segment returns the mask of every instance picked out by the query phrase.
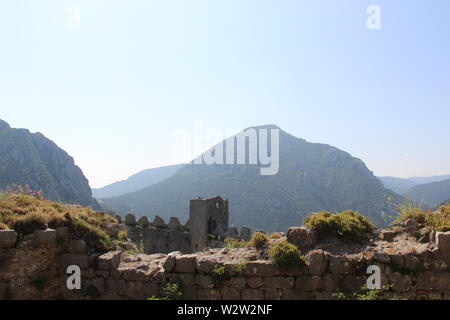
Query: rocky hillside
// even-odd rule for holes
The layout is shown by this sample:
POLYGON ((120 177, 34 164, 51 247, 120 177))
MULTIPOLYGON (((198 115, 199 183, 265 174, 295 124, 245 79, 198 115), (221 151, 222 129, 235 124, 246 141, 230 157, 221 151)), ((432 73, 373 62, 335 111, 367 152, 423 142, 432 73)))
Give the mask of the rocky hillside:
POLYGON ((93 189, 93 196, 98 199, 118 196, 129 193, 137 191, 144 188, 155 184, 165 180, 170 177, 178 171, 184 165, 172 165, 162 167, 149 169, 141 171, 131 176, 125 180, 116 182, 101 188, 93 189))
MULTIPOLYGON (((232 199, 230 207, 230 223, 239 226, 247 225, 255 229, 270 231, 285 231, 289 226, 299 225, 307 214, 321 210, 336 212, 350 209, 364 213, 379 226, 385 225, 390 222, 395 214, 395 205, 404 199, 385 188, 360 159, 355 158, 346 152, 325 144, 311 143, 280 130, 280 167, 277 175, 267 176, 260 175, 260 167, 256 165, 202 165, 192 164, 184 166, 171 177, 162 182, 133 193, 111 198, 103 199, 105 207, 124 214, 130 212, 151 217, 158 215, 168 220, 172 216, 177 216, 186 222, 189 200, 200 196, 207 198, 219 195, 232 199)), ((254 128, 275 128, 274 125, 254 128)))
POLYGON ((16 129, 12 128, 4 121, 0 120, 0 189, 9 184, 25 185, 29 185, 32 190, 40 191, 46 199, 67 203, 78 204, 92 207, 96 209, 100 209, 99 205, 92 196, 92 192, 88 182, 80 168, 74 164, 74 159, 70 156, 53 142, 40 133, 31 133, 25 129, 16 129))
POLYGON ((443 181, 435 182, 426 184, 418 185, 408 190, 404 195, 408 198, 419 204, 426 206, 431 208, 436 206, 450 198, 450 180, 445 180, 443 181))

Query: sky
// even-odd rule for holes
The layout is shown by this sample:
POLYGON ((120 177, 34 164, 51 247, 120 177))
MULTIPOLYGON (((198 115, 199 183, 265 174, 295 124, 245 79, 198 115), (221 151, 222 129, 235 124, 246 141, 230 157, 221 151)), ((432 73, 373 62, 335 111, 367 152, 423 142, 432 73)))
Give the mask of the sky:
POLYGON ((285 131, 309 141, 330 144, 362 159, 375 175, 404 177, 450 174, 450 0, 317 0, 311 1, 287 0, 16 0, 0 2, 0 117, 12 126, 41 132, 70 154, 89 180, 91 187, 99 187, 125 178, 138 171, 177 162, 177 132, 193 133, 201 125, 205 147, 215 142, 212 131, 226 135, 254 125, 275 124, 285 131), (372 4, 380 9, 379 29, 368 28, 367 21, 374 21, 373 11, 366 12, 372 4))

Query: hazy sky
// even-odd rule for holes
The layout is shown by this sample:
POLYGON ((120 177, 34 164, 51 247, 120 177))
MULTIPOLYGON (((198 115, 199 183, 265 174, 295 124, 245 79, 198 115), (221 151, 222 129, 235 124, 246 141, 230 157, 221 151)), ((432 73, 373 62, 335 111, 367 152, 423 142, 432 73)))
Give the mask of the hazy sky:
POLYGON ((105 185, 143 169, 172 163, 175 143, 174 132, 185 130, 192 132, 197 123, 225 134, 254 125, 276 124, 289 133, 312 142, 328 143, 360 157, 376 175, 412 176, 450 173, 450 0, 329 0, 325 1, 279 0, 69 0, 16 0, 0 2, 0 117, 14 126, 42 132, 73 156, 94 187, 105 185), (366 25, 368 5, 378 5, 381 10, 381 30, 369 30, 366 25), (79 31, 76 22, 77 7, 80 11, 79 31))

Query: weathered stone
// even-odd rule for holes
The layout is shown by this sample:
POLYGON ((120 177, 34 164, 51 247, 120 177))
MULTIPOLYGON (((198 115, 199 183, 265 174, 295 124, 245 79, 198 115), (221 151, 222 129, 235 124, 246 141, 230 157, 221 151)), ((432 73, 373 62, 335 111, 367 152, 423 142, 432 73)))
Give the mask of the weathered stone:
POLYGON ((407 269, 411 271, 414 271, 420 268, 420 259, 412 254, 408 254, 404 256, 405 260, 405 266, 404 264, 405 269, 407 269))
POLYGON ((144 268, 144 265, 142 269, 138 269, 133 267, 127 268, 120 268, 119 270, 124 280, 131 281, 135 281, 144 282, 148 281, 152 279, 152 271, 148 268, 144 268))
POLYGON ((251 229, 248 227, 242 227, 241 230, 239 238, 242 240, 246 241, 250 241, 252 234, 251 229))
POLYGON ((308 259, 309 271, 311 275, 319 276, 323 274, 326 270, 328 266, 328 255, 322 250, 315 250, 311 252, 310 252, 307 257, 308 259))
POLYGON ((292 288, 290 289, 286 289, 282 291, 282 294, 281 299, 284 300, 311 300, 313 299, 313 295, 312 293, 303 291, 299 289, 292 288))
POLYGON ((333 293, 331 292, 317 292, 316 294, 315 292, 314 298, 315 300, 319 300, 319 301, 323 300, 327 301, 328 300, 337 300, 337 298, 333 296, 333 293))
POLYGON ((70 235, 68 227, 60 227, 56 229, 57 232, 56 237, 63 240, 68 239, 70 235))
POLYGON ((197 264, 196 268, 199 273, 206 273, 210 274, 218 263, 217 257, 211 256, 202 256, 197 259, 197 264))
POLYGON ((447 264, 450 264, 450 231, 446 232, 436 232, 436 246, 440 255, 441 255, 447 264))
POLYGON ((330 292, 334 292, 339 288, 341 280, 340 277, 338 277, 334 275, 329 274, 325 274, 323 278, 323 284, 325 291, 330 292))
POLYGON ((147 298, 144 292, 143 287, 143 283, 141 282, 133 282, 131 281, 127 283, 128 288, 127 289, 127 293, 126 295, 128 299, 139 300, 147 298))
POLYGON ((264 300, 264 293, 262 290, 256 289, 243 289, 241 292, 242 301, 243 300, 264 300))
POLYGON ((62 256, 62 264, 64 268, 71 265, 75 265, 80 267, 81 269, 85 269, 89 267, 89 256, 84 254, 73 254, 67 253, 62 256))
POLYGON ((98 268, 101 270, 108 270, 111 268, 116 268, 118 267, 120 263, 120 259, 123 252, 121 251, 110 251, 98 257, 98 268))
POLYGON ((196 265, 196 255, 192 254, 188 255, 184 255, 176 256, 176 260, 175 271, 181 273, 194 273, 196 265))
POLYGON ((67 250, 67 252, 72 253, 77 253, 82 254, 87 252, 87 245, 85 241, 83 240, 70 240, 67 250))
POLYGON ((220 300, 220 292, 216 290, 212 289, 198 289, 197 292, 197 296, 198 300, 220 300))
POLYGON ((171 217, 168 224, 169 229, 178 229, 182 227, 182 225, 177 217, 171 217))
POLYGON ((159 297, 161 294, 161 287, 159 283, 155 282, 148 282, 143 285, 143 289, 146 296, 151 297, 159 297))
POLYGON ((130 226, 136 225, 136 218, 134 214, 127 214, 125 219, 125 223, 128 225, 132 225, 130 226))
POLYGON ((392 230, 382 230, 380 234, 380 237, 382 240, 390 242, 394 240, 394 239, 397 235, 397 232, 396 232, 392 230))
POLYGON ((239 300, 241 299, 240 290, 236 288, 226 287, 220 290, 222 300, 239 300))
POLYGON ((247 284, 250 288, 255 289, 262 287, 263 283, 262 278, 260 277, 251 277, 247 279, 247 284))
POLYGON ((145 216, 143 216, 138 220, 137 224, 142 227, 147 227, 151 224, 150 223, 147 217, 145 216))
POLYGON ((105 280, 102 278, 94 278, 91 283, 92 283, 92 285, 97 291, 99 295, 103 295, 106 294, 106 289, 105 280))
POLYGON ((389 279, 392 286, 392 288, 395 292, 402 293, 407 291, 411 289, 412 284, 412 280, 411 276, 407 275, 403 275, 398 272, 394 272, 396 273, 389 274, 389 279))
POLYGON ((53 243, 55 243, 56 239, 56 234, 57 234, 56 230, 50 229, 49 228, 45 230, 35 230, 33 234, 34 235, 34 239, 37 245, 47 245, 53 243))
POLYGON ((181 274, 177 274, 178 280, 181 284, 185 286, 187 285, 191 285, 195 284, 195 279, 194 274, 180 273, 181 274))
POLYGON ((11 248, 16 242, 17 238, 17 234, 15 231, 11 230, 0 230, 0 248, 11 248))
MULTIPOLYGON (((339 289, 346 292, 353 293, 360 291, 361 288, 365 285, 367 280, 367 276, 360 276, 352 274, 353 275, 348 275, 343 277, 343 278, 338 280, 338 283, 339 289)), ((382 286, 383 286, 383 281, 381 282, 382 286)), ((383 276, 382 274, 382 278, 383 280, 383 276)))
POLYGON ((107 225, 106 229, 109 235, 113 237, 117 237, 120 231, 126 230, 126 226, 122 224, 118 223, 113 223, 108 225, 107 225))
POLYGON ((195 278, 195 284, 202 288, 213 288, 214 285, 212 280, 211 276, 203 275, 196 275, 195 278))
POLYGON ((235 239, 239 238, 239 236, 238 229, 235 227, 230 227, 229 230, 228 228, 227 237, 231 238, 235 238, 235 239))
POLYGON ((155 216, 154 220, 152 224, 154 226, 160 228, 166 227, 168 225, 166 225, 164 220, 159 216, 155 216))
POLYGON ((177 256, 181 255, 181 252, 177 251, 175 252, 169 253, 163 265, 164 270, 169 273, 174 271, 177 259, 177 256))
POLYGON ((374 256, 374 260, 385 264, 389 264, 390 262, 390 255, 384 252, 375 252, 374 256))
POLYGON ((184 286, 182 290, 182 298, 185 300, 197 300, 197 290, 198 290, 197 286, 193 285, 186 285, 188 286, 184 286))
POLYGON ((397 269, 401 269, 404 268, 405 263, 405 259, 403 255, 399 254, 394 254, 390 255, 390 260, 393 267, 393 268, 397 269))
POLYGON ((281 290, 273 288, 265 288, 264 291, 264 296, 265 300, 280 300, 281 296, 281 290))
POLYGON ((346 257, 342 256, 330 256, 329 265, 330 270, 333 274, 340 275, 347 275, 352 273, 356 271, 357 267, 355 261, 351 260, 346 257))
POLYGON ((293 227, 288 229, 287 236, 287 241, 292 244, 296 245, 301 251, 306 251, 316 245, 318 240, 318 235, 314 230, 303 227, 293 227))
POLYGON ((98 270, 94 272, 94 275, 98 277, 104 278, 108 278, 110 276, 110 272, 107 270, 98 270))
POLYGON ((450 291, 450 278, 448 273, 438 273, 429 271, 427 272, 423 272, 419 273, 416 277, 416 289, 419 290, 437 291, 441 290, 446 291, 450 291))
POLYGON ((246 278, 242 277, 234 277, 227 280, 225 282, 225 287, 241 288, 245 288, 246 284, 246 278))
POLYGON ((446 261, 440 260, 436 260, 431 262, 431 269, 437 271, 442 271, 447 269, 448 267, 447 263, 444 262, 446 261))
POLYGON ((274 277, 270 277, 264 278, 263 282, 265 287, 272 288, 282 289, 293 288, 295 282, 293 277, 288 277, 276 276, 274 277))
POLYGON ((323 285, 321 276, 301 276, 296 278, 296 280, 295 287, 304 291, 314 291, 321 290, 323 285))
POLYGON ((279 274, 279 272, 276 266, 270 262, 268 261, 262 260, 258 260, 256 261, 248 262, 246 265, 244 273, 249 276, 259 276, 266 277, 275 276, 279 274))

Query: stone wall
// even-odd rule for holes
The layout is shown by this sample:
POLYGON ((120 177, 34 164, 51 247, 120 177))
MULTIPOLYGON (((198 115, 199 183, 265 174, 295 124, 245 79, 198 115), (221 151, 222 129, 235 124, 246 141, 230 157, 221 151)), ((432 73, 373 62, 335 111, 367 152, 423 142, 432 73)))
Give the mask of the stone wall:
POLYGON ((329 252, 326 248, 307 251, 305 265, 289 271, 282 271, 265 258, 265 253, 252 248, 230 249, 211 249, 195 254, 172 253, 147 255, 143 254, 133 255, 118 250, 100 255, 90 252, 83 240, 73 239, 65 228, 59 230, 41 230, 19 241, 13 231, 0 231, 0 298, 17 299, 145 299, 152 296, 163 296, 167 283, 179 283, 183 298, 190 299, 264 300, 279 299, 336 299, 332 294, 341 291, 350 294, 358 291, 366 282, 367 277, 366 270, 369 265, 378 265, 382 272, 382 284, 391 286, 390 294, 409 299, 450 299, 450 233, 437 233, 432 243, 402 251, 379 250, 375 248, 354 254, 329 252), (68 290, 66 286, 66 268, 70 265, 78 265, 82 271, 82 290, 68 290), (214 270, 223 265, 225 273, 219 276, 214 270))
POLYGON ((182 225, 177 217, 171 217, 168 224, 160 217, 157 215, 151 223, 147 217, 141 217, 137 222, 134 214, 128 214, 125 219, 129 238, 143 247, 146 254, 161 253, 167 253, 175 251, 180 251, 184 253, 190 253, 200 251, 212 245, 211 240, 223 240, 226 236, 249 241, 251 236, 251 230, 247 227, 242 227, 239 233, 236 227, 228 228, 229 215, 228 208, 228 201, 218 197, 209 199, 198 198, 190 201, 190 208, 189 219, 186 225, 182 225), (211 239, 212 235, 215 239, 211 239))

